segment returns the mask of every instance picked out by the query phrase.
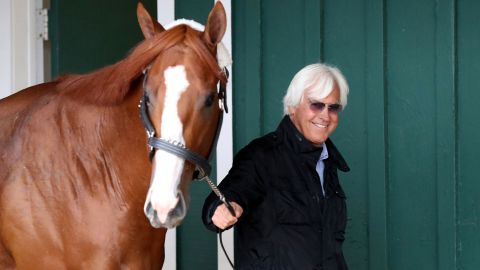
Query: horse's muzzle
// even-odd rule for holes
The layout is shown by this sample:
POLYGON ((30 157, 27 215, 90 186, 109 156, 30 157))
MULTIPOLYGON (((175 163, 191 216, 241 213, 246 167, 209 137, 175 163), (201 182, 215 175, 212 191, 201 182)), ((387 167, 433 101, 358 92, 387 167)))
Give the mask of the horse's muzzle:
POLYGON ((150 222, 150 223, 154 228, 158 228, 162 227, 170 229, 175 227, 179 225, 184 218, 187 212, 185 200, 183 195, 180 191, 178 194, 178 201, 175 207, 169 211, 167 217, 163 223, 158 216, 157 211, 153 207, 150 200, 144 210, 146 216, 150 222))

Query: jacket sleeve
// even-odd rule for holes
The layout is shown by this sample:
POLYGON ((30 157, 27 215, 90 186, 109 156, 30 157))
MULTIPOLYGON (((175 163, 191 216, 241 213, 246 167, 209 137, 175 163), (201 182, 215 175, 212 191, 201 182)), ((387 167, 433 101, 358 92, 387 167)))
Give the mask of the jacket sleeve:
MULTIPOLYGON (((243 213, 241 218, 248 215, 249 210, 261 201, 264 194, 263 181, 259 175, 257 167, 259 154, 249 145, 238 153, 234 159, 232 167, 226 177, 224 178, 219 186, 220 191, 224 194, 227 201, 232 201, 238 203, 243 209, 243 213)), ((207 229, 218 232, 220 230, 213 223, 211 219, 216 209, 221 202, 217 196, 212 191, 204 202, 202 213, 202 219, 207 229)))

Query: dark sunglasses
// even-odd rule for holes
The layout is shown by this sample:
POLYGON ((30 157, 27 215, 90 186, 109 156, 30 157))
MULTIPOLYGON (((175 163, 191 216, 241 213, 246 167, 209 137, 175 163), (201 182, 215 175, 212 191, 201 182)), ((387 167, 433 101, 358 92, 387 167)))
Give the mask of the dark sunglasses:
POLYGON ((339 103, 327 104, 322 102, 316 101, 310 101, 309 99, 309 106, 310 110, 316 113, 321 112, 323 112, 324 109, 327 108, 329 113, 335 113, 335 114, 339 113, 342 109, 342 105, 338 104, 339 103))

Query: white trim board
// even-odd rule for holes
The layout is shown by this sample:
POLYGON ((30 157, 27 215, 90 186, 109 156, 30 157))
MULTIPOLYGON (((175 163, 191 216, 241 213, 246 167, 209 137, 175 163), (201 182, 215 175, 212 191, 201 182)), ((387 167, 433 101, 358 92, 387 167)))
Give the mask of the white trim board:
POLYGON ((12 36, 11 21, 11 0, 2 0, 0 3, 0 34, 2 37, 0 40, 0 98, 6 97, 11 94, 12 88, 12 75, 11 68, 12 70, 11 43, 12 36))
MULTIPOLYGON (((176 252, 176 229, 168 229, 165 240, 165 254, 164 259, 163 270, 176 270, 177 267, 176 262, 177 255, 176 252)), ((157 0, 157 19, 162 25, 166 25, 171 22, 175 19, 175 0, 157 0)))
MULTIPOLYGON (((229 108, 229 113, 224 115, 223 123, 217 146, 216 154, 217 166, 217 184, 226 176, 231 166, 233 159, 233 138, 232 117, 233 113, 232 92, 232 67, 229 68, 230 77, 227 86, 227 100, 229 108)), ((165 244, 165 260, 163 270, 176 270, 176 230, 167 230, 167 236, 165 244)), ((157 19, 162 25, 166 25, 175 19, 175 0, 157 0, 157 19)), ((231 0, 221 0, 224 6, 227 14, 227 29, 224 37, 222 41, 231 54, 232 52, 232 44, 231 40, 232 36, 231 25, 231 0)), ((234 252, 233 229, 222 233, 224 245, 230 258, 233 260, 234 252)), ((217 262, 219 270, 230 270, 231 268, 221 249, 219 243, 217 243, 217 252, 218 256, 217 262)))
MULTIPOLYGON (((232 71, 233 65, 229 69, 230 77, 227 86, 227 101, 229 109, 229 113, 224 115, 222 127, 218 142, 216 151, 217 169, 217 185, 226 176, 233 162, 233 114, 232 91, 233 73, 232 71)), ((228 51, 232 54, 232 49, 231 6, 231 0, 221 0, 222 3, 226 11, 227 19, 227 29, 222 41, 228 51)), ((233 228, 222 233, 222 238, 226 252, 232 261, 234 261, 234 230, 233 228)), ((217 262, 219 270, 230 270, 231 267, 221 248, 218 238, 217 241, 217 262)))
POLYGON ((0 98, 7 96, 17 91, 44 81, 44 55, 43 47, 44 41, 37 33, 37 27, 39 23, 37 20, 37 12, 43 8, 43 0, 2 0, 0 3, 0 33, 2 37, 0 44, 0 98))

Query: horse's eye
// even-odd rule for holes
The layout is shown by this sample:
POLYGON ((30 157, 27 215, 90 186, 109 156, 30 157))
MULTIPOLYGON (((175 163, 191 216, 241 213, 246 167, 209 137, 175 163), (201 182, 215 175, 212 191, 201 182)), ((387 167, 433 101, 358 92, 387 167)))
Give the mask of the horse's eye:
POLYGON ((211 93, 206 99, 205 101, 205 105, 206 107, 210 107, 213 103, 215 98, 215 93, 211 93))

